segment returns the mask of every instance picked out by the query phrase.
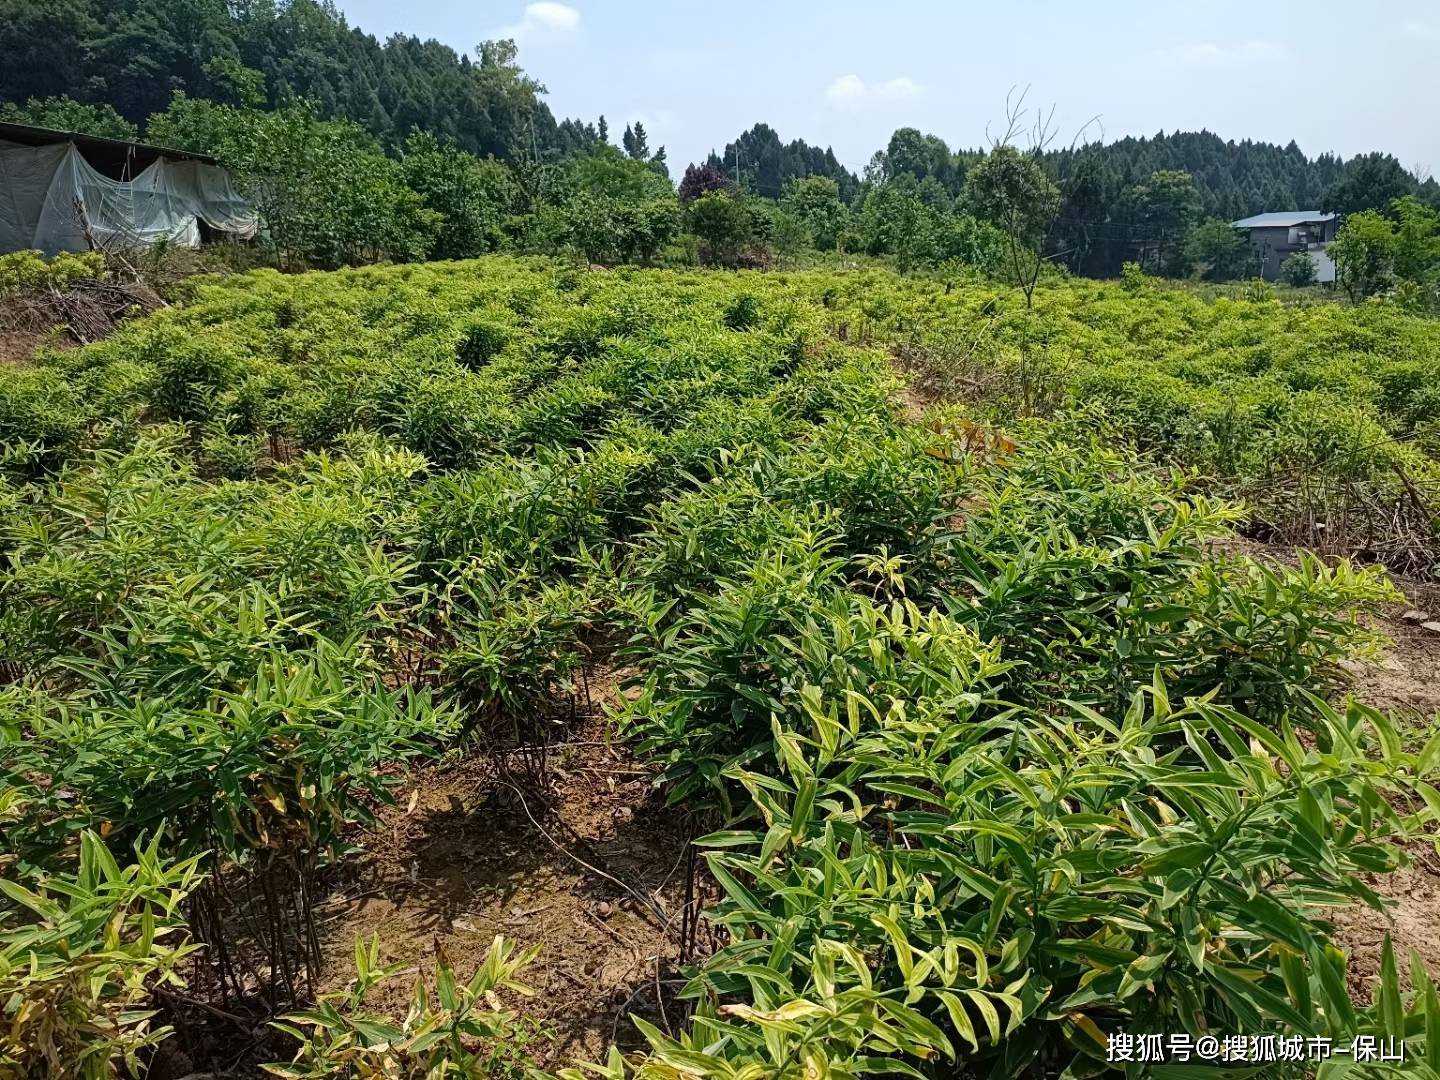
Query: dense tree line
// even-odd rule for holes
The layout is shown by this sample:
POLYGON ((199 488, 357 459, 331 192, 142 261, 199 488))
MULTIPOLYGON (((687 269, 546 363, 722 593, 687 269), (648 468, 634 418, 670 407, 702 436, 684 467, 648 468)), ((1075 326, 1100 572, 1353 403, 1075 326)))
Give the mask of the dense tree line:
MULTIPOLYGON (((1227 276, 1235 266, 1234 243, 1220 238, 1216 225, 1267 211, 1313 209, 1349 214, 1371 209, 1388 211, 1395 199, 1410 194, 1440 205, 1440 187, 1432 178, 1421 182, 1389 155, 1374 152, 1345 161, 1328 152, 1309 159, 1293 141, 1285 147, 1251 140, 1227 141, 1207 131, 1133 137, 1042 152, 1039 156, 1048 174, 1059 183, 1063 199, 1049 234, 1048 252, 1077 273, 1113 277, 1126 260, 1178 274, 1198 269, 1210 276, 1227 276), (1210 248, 1186 243, 1190 233, 1208 224, 1210 248)), ((941 138, 903 127, 871 161, 866 182, 875 186, 904 178, 939 187, 952 197, 961 195, 969 170, 984 157, 984 151, 951 150, 941 138)))
POLYGON ((859 179, 840 163, 830 148, 823 149, 800 140, 783 143, 777 133, 768 124, 758 123, 726 146, 723 155, 712 152, 704 164, 762 197, 778 200, 792 181, 812 176, 828 178, 837 184, 842 200, 849 204, 859 189, 859 179))
POLYGON ((18 102, 67 96, 83 104, 109 107, 133 125, 166 108, 175 91, 228 104, 276 108, 305 99, 326 119, 352 119, 391 150, 398 149, 413 129, 424 129, 474 154, 508 158, 523 153, 552 160, 583 149, 599 137, 593 124, 556 120, 541 98, 544 89, 516 66, 513 43, 486 43, 475 60, 437 42, 398 33, 384 42, 351 26, 328 0, 9 0, 0 30, 0 101, 18 102))
MULTIPOLYGON (((1412 236, 1425 205, 1440 206, 1440 186, 1412 175, 1388 154, 1307 157, 1297 145, 1226 141, 1209 132, 1177 132, 1018 153, 952 148, 936 135, 899 128, 859 177, 824 149, 757 123, 672 182, 664 146, 653 148, 643 123, 627 123, 614 146, 607 122, 557 121, 543 100, 544 88, 520 68, 513 41, 483 42, 472 59, 438 43, 400 34, 382 42, 350 25, 327 0, 13 0, 0 28, 0 118, 215 153, 229 166, 269 222, 269 240, 281 262, 326 266, 375 258, 460 258, 500 249, 576 253, 596 262, 678 260, 747 266, 812 249, 892 258, 902 270, 966 265, 1032 284, 1044 264, 1087 275, 1115 276, 1131 261, 1149 272, 1223 280, 1252 274, 1248 245, 1229 222, 1265 210, 1327 209, 1355 219, 1366 266, 1352 290, 1366 294, 1415 276, 1387 255, 1385 235, 1412 236)), ((1300 282, 1306 270, 1296 262, 1285 273, 1300 282)))

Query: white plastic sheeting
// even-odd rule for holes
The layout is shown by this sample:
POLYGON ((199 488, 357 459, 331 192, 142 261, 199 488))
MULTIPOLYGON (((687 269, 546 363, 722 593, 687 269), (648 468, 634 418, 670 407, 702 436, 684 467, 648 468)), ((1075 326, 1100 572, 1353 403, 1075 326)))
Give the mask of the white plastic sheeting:
POLYGON ((199 222, 246 240, 254 236, 259 225, 255 210, 235 192, 224 169, 197 161, 160 158, 129 181, 115 181, 93 169, 73 142, 34 147, 0 140, 0 252, 35 248, 49 255, 63 250, 82 251, 97 247, 109 250, 147 246, 162 241, 191 248, 200 244, 199 222))

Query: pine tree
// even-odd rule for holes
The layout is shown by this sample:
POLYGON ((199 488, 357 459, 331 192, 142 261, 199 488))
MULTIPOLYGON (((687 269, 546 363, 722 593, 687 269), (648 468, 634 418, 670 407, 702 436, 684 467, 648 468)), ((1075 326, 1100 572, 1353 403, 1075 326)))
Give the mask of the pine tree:
POLYGON ((625 148, 630 157, 641 162, 649 160, 648 138, 642 123, 638 120, 634 123, 633 132, 627 126, 627 132, 630 136, 630 141, 625 144, 625 148))

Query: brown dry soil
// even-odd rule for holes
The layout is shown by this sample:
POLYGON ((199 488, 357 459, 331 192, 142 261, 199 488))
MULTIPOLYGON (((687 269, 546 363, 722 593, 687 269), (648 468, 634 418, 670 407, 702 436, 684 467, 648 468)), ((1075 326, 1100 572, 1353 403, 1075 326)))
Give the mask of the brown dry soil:
POLYGON ((49 343, 52 335, 17 329, 0 329, 0 367, 30 367, 34 357, 41 347, 49 343))
MULTIPOLYGON (((675 1000, 690 823, 684 811, 668 806, 624 747, 607 743, 604 718, 593 716, 573 727, 551 751, 541 779, 501 774, 483 757, 416 770, 397 791, 396 805, 382 810, 377 828, 356 838, 365 848, 347 862, 345 879, 321 905, 318 917, 326 962, 320 991, 342 989, 353 974, 353 940, 379 933, 384 963, 405 962, 428 975, 441 949, 461 978, 474 971, 497 935, 542 949, 523 977, 536 995, 506 1001, 543 1030, 530 1049, 543 1066, 602 1059, 612 1042, 625 1049, 642 1044, 628 1015, 640 1015, 663 1029, 677 1025, 684 1012, 675 1000)), ((413 973, 373 990, 367 1004, 386 1015, 404 1016, 412 991, 413 973)))
MULTIPOLYGON (((1351 954, 1350 982, 1353 997, 1368 1004, 1379 967, 1384 935, 1389 932, 1401 970, 1402 982, 1408 985, 1408 957, 1412 949, 1419 953, 1432 976, 1440 976, 1440 859, 1432 842, 1418 841, 1404 845, 1411 863, 1388 875, 1369 876, 1368 884, 1395 906, 1386 914, 1364 906, 1349 907, 1330 916, 1337 927, 1337 942, 1351 954)), ((1416 614, 1429 614, 1427 621, 1440 620, 1440 588, 1397 579, 1396 583, 1408 602, 1386 608, 1376 619, 1377 627, 1392 640, 1380 663, 1355 669, 1351 693, 1363 703, 1396 714, 1410 741, 1423 744, 1440 716, 1440 632, 1425 628, 1416 614)))

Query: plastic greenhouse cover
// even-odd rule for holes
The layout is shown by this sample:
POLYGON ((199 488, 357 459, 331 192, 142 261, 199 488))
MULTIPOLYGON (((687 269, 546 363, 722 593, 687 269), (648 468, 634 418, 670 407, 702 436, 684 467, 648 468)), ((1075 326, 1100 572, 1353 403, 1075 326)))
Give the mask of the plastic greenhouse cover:
POLYGON ((73 142, 34 147, 0 141, 0 251, 38 249, 45 253, 142 247, 161 241, 188 247, 199 246, 199 222, 246 240, 256 235, 259 222, 254 209, 234 190, 225 169, 195 161, 160 158, 129 181, 114 181, 89 166, 73 142))

